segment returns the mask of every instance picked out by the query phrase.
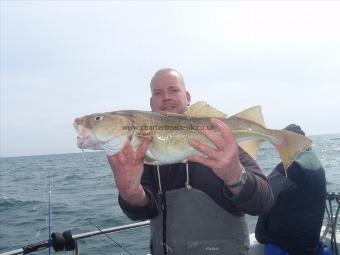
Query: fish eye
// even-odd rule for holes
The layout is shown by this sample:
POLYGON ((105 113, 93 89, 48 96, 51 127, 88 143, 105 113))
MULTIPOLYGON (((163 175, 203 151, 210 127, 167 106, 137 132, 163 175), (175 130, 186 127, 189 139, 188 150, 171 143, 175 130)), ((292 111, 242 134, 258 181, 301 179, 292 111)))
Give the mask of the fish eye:
POLYGON ((101 115, 97 116, 95 118, 96 121, 101 121, 103 118, 103 116, 101 115))

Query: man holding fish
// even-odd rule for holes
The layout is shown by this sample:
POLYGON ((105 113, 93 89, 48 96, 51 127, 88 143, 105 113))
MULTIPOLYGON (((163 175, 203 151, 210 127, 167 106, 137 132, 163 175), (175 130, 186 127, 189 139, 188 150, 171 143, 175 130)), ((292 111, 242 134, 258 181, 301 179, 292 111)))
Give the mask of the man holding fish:
MULTIPOLYGON (((189 182, 185 177, 185 164, 166 165, 158 170, 161 177, 154 178, 155 167, 143 166, 144 155, 153 137, 146 137, 135 154, 129 141, 121 152, 108 158, 120 193, 120 203, 124 212, 131 218, 143 220, 148 218, 152 218, 152 254, 224 254, 232 252, 236 254, 246 254, 249 246, 247 225, 244 218, 243 213, 258 214, 266 212, 271 205, 272 195, 269 185, 254 161, 243 152, 239 155, 239 149, 231 131, 222 121, 213 118, 210 123, 221 132, 218 134, 208 130, 201 131, 218 149, 213 149, 194 139, 190 140, 190 145, 207 156, 192 156, 188 158, 189 174, 189 182), (159 178, 164 180, 158 188, 155 180, 159 178), (186 189, 185 183, 193 188, 186 189), (243 157, 244 165, 239 160, 243 157), (226 204, 221 208, 219 203, 226 204), (206 194, 205 190, 210 190, 206 194), (202 177, 196 176, 202 174, 202 177)), ((191 99, 189 92, 185 90, 184 81, 180 74, 174 70, 165 69, 157 72, 151 82, 151 93, 150 104, 152 111, 161 111, 177 113, 184 113, 190 103, 191 99)))
POLYGON ((311 141, 306 137, 285 131, 266 129, 259 107, 253 107, 227 119, 225 114, 202 102, 190 105, 191 97, 186 88, 181 74, 172 69, 161 69, 155 74, 150 83, 152 95, 150 101, 152 112, 140 111, 121 111, 88 115, 75 120, 74 125, 78 132, 78 146, 83 149, 103 149, 107 154, 119 193, 119 203, 124 213, 133 220, 142 220, 151 219, 151 254, 172 254, 176 255, 193 254, 233 254, 242 255, 247 254, 249 247, 248 227, 243 214, 259 215, 269 211, 273 201, 273 196, 269 183, 254 160, 260 142, 268 141, 274 145, 282 159, 285 170, 292 163, 296 155, 310 146, 311 141), (171 129, 166 126, 177 127, 171 129))

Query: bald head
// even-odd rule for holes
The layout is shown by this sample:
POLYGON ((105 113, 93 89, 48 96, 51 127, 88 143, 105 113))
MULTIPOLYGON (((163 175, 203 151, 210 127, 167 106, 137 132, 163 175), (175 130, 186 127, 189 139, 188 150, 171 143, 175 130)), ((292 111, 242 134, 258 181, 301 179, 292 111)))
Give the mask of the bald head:
POLYGON ((185 90, 185 83, 183 77, 177 70, 170 68, 164 68, 157 71, 152 78, 150 83, 151 93, 154 85, 155 82, 156 84, 159 80, 160 79, 167 79, 171 78, 175 80, 176 79, 177 81, 175 82, 179 82, 183 87, 185 90))
POLYGON ((183 113, 187 108, 190 103, 191 98, 190 93, 186 91, 184 81, 182 75, 177 71, 173 69, 169 68, 165 68, 157 71, 151 80, 150 85, 152 95, 150 99, 150 106, 153 111, 166 111, 170 112, 183 113))

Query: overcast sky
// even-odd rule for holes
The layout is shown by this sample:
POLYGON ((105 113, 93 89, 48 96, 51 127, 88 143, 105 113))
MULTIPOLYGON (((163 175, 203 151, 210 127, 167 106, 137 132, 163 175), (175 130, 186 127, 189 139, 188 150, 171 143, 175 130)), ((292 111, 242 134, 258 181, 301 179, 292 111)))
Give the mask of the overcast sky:
POLYGON ((279 129, 293 122, 300 124, 308 134, 340 133, 340 1, 254 1, 200 2, 111 1, 1 1, 1 6, 1 156, 32 155, 79 152, 76 143, 76 133, 72 125, 74 118, 90 113, 128 109, 149 110, 149 82, 153 74, 160 68, 171 67, 181 71, 194 101, 203 100, 230 115, 256 104, 261 105, 267 128, 279 129))

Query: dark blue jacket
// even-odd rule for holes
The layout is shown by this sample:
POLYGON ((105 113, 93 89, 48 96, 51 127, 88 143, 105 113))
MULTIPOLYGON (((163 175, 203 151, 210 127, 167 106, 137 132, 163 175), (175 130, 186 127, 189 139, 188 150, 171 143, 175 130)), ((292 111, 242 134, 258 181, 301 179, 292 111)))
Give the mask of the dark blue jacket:
POLYGON ((282 163, 276 166, 268 177, 274 194, 275 200, 274 204, 269 212, 259 217, 256 227, 256 239, 261 243, 269 243, 277 245, 286 250, 291 255, 316 254, 317 247, 325 209, 326 183, 325 176, 325 172, 318 159, 312 151, 305 151, 287 170, 288 178, 286 178, 282 163))

